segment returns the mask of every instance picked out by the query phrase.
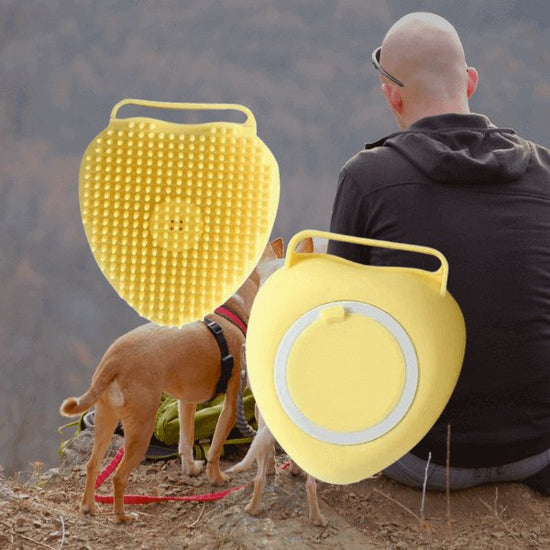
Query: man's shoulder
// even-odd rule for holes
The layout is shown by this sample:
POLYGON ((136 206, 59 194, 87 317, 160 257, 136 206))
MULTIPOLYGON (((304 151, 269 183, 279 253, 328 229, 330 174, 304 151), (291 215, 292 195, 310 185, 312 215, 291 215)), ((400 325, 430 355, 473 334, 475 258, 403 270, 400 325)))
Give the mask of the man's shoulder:
POLYGON ((365 149, 358 152, 345 163, 342 169, 362 190, 364 193, 372 191, 388 185, 398 183, 406 178, 410 177, 411 173, 416 171, 409 161, 391 147, 384 146, 382 141, 375 144, 368 145, 365 149))
POLYGON ((534 152, 538 160, 543 164, 544 164, 547 169, 550 169, 550 150, 549 148, 538 143, 532 141, 526 140, 527 142, 534 152))

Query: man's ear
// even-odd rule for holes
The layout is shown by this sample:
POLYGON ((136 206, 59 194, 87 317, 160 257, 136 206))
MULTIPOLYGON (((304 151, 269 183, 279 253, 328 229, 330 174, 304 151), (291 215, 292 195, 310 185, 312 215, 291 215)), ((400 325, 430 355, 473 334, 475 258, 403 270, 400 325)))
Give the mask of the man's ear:
POLYGON ((392 84, 386 83, 381 84, 381 88, 385 97, 387 101, 390 106, 396 113, 401 114, 403 110, 403 103, 401 95, 398 87, 392 84))
POLYGON ((479 75, 476 69, 472 67, 468 67, 467 72, 467 98, 469 99, 476 89, 478 84, 479 79, 479 75))

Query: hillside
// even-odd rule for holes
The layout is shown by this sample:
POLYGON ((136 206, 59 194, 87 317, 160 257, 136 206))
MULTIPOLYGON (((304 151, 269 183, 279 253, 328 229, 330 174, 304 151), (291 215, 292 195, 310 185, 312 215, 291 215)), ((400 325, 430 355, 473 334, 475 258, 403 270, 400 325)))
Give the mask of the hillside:
MULTIPOLYGON (((42 473, 38 464, 29 484, 7 483, 0 478, 0 548, 33 549, 37 548, 96 550, 136 548, 146 550, 194 549, 255 550, 262 548, 286 550, 324 548, 332 550, 433 548, 440 550, 528 550, 541 550, 550 547, 550 525, 548 521, 548 498, 539 496, 524 486, 510 484, 481 487, 451 494, 449 501, 444 494, 427 494, 423 510, 421 492, 406 488, 379 476, 348 486, 318 485, 320 509, 329 523, 323 527, 309 525, 304 476, 293 477, 288 470, 280 470, 268 478, 262 500, 264 510, 259 517, 248 516, 243 509, 251 498, 254 469, 231 478, 229 487, 245 486, 216 502, 162 502, 154 504, 127 506, 133 520, 129 525, 115 525, 108 505, 100 505, 98 516, 81 516, 77 511, 84 483, 85 469, 81 463, 85 456, 74 452, 77 448, 85 451, 86 443, 73 447, 69 460, 64 460, 59 468, 42 473)), ((178 461, 143 463, 132 475, 128 491, 134 494, 177 496, 207 494, 219 490, 208 485, 203 473, 198 479, 183 477, 178 461)), ((113 490, 107 482, 100 493, 111 494, 113 490)), ((283 464, 287 457, 280 455, 277 463, 283 464)))

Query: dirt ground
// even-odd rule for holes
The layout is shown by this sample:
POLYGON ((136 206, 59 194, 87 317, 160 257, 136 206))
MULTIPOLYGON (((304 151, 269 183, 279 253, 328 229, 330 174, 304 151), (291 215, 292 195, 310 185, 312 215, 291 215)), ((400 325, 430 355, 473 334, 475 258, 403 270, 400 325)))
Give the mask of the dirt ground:
MULTIPOLYGON (((99 505, 100 514, 93 517, 79 515, 78 506, 84 484, 87 436, 80 436, 81 448, 71 446, 58 468, 42 472, 39 464, 34 464, 28 481, 0 479, 0 548, 23 550, 32 549, 118 550, 127 549, 219 549, 236 550, 305 548, 356 549, 550 549, 550 500, 521 485, 508 484, 487 486, 450 494, 449 501, 444 494, 427 494, 422 518, 422 494, 379 476, 349 486, 333 486, 319 482, 318 489, 321 510, 329 522, 325 528, 309 525, 304 476, 292 476, 289 470, 278 469, 275 475, 268 478, 263 498, 264 512, 258 517, 250 517, 244 509, 250 498, 255 469, 232 477, 227 487, 246 486, 215 502, 166 502, 126 507, 135 520, 127 525, 115 524, 108 505, 99 505)), ((145 462, 133 473, 128 492, 134 494, 161 495, 193 495, 220 491, 209 485, 204 474, 195 479, 187 478, 182 474, 177 459, 163 462, 145 462)), ((225 460, 224 467, 241 457, 246 449, 236 448, 225 460)), ((107 482, 98 492, 109 494, 112 486, 107 482)), ((112 455, 121 442, 121 438, 114 438, 112 455)), ((281 466, 288 459, 280 454, 278 461, 281 466)))

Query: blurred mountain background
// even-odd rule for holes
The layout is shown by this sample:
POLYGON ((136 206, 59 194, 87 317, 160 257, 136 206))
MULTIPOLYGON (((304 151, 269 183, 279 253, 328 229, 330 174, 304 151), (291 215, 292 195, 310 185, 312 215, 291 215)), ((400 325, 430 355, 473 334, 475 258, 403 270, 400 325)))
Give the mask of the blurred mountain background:
MULTIPOLYGON (((90 140, 106 126, 112 106, 122 98, 131 97, 171 101, 234 102, 249 105, 257 118, 259 134, 275 154, 281 170, 281 201, 273 235, 288 238, 302 228, 328 229, 338 172, 342 164, 365 144, 397 130, 379 90, 378 76, 370 64, 370 55, 394 21, 409 11, 434 11, 452 21, 462 37, 469 63, 480 70, 480 85, 471 102, 472 111, 486 113, 497 125, 512 127, 526 137, 548 146, 550 134, 550 4, 545 0, 454 0, 426 1, 368 0, 141 0, 72 0, 1 0, 0 9, 0 308, 0 464, 10 473, 27 468, 32 460, 54 465, 60 439, 55 429, 65 421, 57 414, 62 398, 83 393, 103 352, 119 335, 144 322, 113 290, 96 265, 81 225, 78 198, 78 174, 80 158, 90 140)), ((148 113, 126 107, 122 116, 148 113)))

